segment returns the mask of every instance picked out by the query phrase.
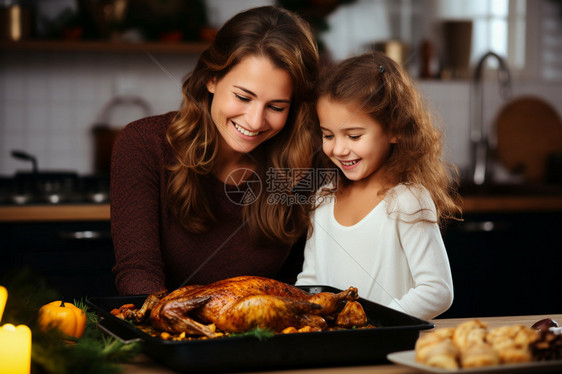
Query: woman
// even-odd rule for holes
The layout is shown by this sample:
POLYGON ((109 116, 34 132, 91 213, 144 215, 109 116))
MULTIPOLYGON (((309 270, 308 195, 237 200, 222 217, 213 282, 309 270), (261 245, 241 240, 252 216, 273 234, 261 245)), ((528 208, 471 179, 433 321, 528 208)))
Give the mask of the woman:
MULTIPOLYGON (((203 284, 238 275, 258 275, 281 279, 286 271, 292 247, 309 227, 309 204, 268 204, 271 194, 292 196, 299 179, 291 171, 310 168, 314 150, 314 89, 318 72, 318 51, 311 29, 307 23, 293 13, 277 7, 259 7, 237 14, 221 28, 211 46, 203 53, 183 84, 183 102, 179 111, 142 119, 125 126, 114 146, 111 175, 111 221, 116 260, 114 271, 119 294, 150 293, 187 284, 203 284), (274 183, 273 178, 283 179, 284 183, 274 183)), ((298 191, 302 195, 314 191, 298 191)))

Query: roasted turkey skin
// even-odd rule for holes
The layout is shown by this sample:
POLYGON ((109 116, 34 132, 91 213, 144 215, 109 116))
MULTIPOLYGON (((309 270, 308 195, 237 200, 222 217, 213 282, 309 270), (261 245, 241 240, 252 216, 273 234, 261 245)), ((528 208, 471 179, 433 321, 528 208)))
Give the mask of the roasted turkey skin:
MULTIPOLYGON (((337 313, 342 310, 346 302, 358 299, 357 289, 353 287, 338 293, 324 292, 312 294, 294 286, 268 278, 253 276, 241 276, 223 280, 206 285, 191 285, 179 288, 166 295, 162 292, 150 295, 135 316, 137 321, 147 316, 150 310, 149 321, 155 327, 166 332, 217 337, 216 329, 229 333, 239 333, 259 328, 281 331, 290 326, 298 328, 308 326, 319 329, 325 329, 327 325, 324 317, 337 318, 337 313)), ((359 317, 358 321, 367 319, 359 317)))

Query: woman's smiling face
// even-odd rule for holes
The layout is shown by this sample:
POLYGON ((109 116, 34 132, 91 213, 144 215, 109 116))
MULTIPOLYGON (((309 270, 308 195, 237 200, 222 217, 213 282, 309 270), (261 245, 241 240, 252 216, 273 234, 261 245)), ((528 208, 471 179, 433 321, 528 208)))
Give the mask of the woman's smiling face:
POLYGON ((289 112, 293 89, 293 84, 289 73, 274 66, 268 58, 261 56, 250 56, 245 58, 230 70, 222 79, 208 82, 207 89, 213 96, 211 107, 211 116, 223 140, 220 146, 225 145, 235 152, 242 153, 249 153, 260 144, 280 132, 285 125, 289 112))
POLYGON ((344 103, 331 100, 322 96, 317 103, 317 110, 323 137, 323 151, 342 171, 349 180, 358 181, 376 176, 390 154, 392 143, 396 143, 396 139, 384 131, 381 124, 361 109, 359 103, 344 103))

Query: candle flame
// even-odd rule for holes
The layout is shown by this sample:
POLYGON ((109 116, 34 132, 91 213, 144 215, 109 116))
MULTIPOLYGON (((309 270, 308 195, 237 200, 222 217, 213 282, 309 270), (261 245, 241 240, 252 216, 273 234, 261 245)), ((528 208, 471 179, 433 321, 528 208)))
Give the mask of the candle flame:
POLYGON ((16 326, 12 324, 9 323, 4 325, 3 324, 2 329, 3 329, 7 331, 14 332, 16 331, 16 326))
POLYGON ((7 290, 5 287, 1 286, 0 287, 0 322, 1 322, 5 306, 7 299, 7 290))

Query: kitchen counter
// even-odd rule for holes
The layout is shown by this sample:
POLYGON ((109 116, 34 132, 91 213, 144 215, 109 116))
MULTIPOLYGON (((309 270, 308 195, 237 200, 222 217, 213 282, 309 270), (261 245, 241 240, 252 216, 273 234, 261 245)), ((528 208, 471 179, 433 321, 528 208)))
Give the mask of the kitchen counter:
MULTIPOLYGON (((419 371, 390 363, 387 364, 351 367, 339 367, 285 370, 279 370, 263 372, 250 372, 253 374, 267 373, 278 374, 327 374, 340 373, 365 374, 374 372, 386 374, 411 374, 420 373, 419 371)), ((549 317, 558 322, 562 322, 562 314, 555 314, 553 315, 538 315, 494 317, 477 318, 481 321, 486 323, 489 329, 507 325, 521 324, 529 327, 541 319, 549 317)), ((169 374, 174 372, 161 365, 144 355, 140 355, 131 363, 122 365, 124 374, 169 374)), ((452 318, 450 319, 435 319, 430 322, 435 323, 435 328, 450 327, 454 327, 461 323, 476 318, 452 318)), ((427 330, 421 334, 433 330, 427 330)))
POLYGON ((69 221, 105 221, 110 219, 110 204, 68 204, 50 205, 44 204, 42 205, 25 205, 21 206, 15 205, 8 205, 0 206, 0 222, 32 222, 69 221))
POLYGON ((469 183, 462 183, 459 189, 459 192, 463 200, 463 210, 467 213, 503 213, 514 212, 562 212, 562 185, 539 183, 495 183, 480 185, 476 185, 469 183))
MULTIPOLYGON (((81 220, 110 220, 110 204, 70 204, 50 205, 45 204, 41 205, 0 205, 0 222, 76 221, 81 220)), ((511 212, 562 212, 562 195, 468 195, 463 198, 463 212, 468 213, 511 212)))
POLYGON ((505 196, 493 195, 480 195, 482 196, 473 195, 473 196, 463 196, 463 212, 468 213, 512 212, 549 212, 562 211, 562 195, 533 195, 529 196, 521 195, 509 195, 505 196))

